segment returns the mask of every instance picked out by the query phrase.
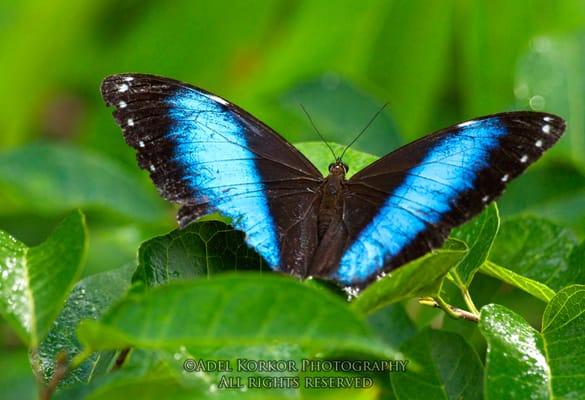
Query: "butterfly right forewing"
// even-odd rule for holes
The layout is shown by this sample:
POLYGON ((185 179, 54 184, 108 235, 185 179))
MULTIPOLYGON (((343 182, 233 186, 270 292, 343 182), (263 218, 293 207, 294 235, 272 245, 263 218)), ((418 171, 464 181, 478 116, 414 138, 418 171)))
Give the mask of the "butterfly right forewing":
POLYGON ((413 142, 384 157, 356 174, 349 180, 345 222, 350 233, 348 244, 334 278, 346 284, 365 285, 381 272, 388 271, 416 258, 441 245, 452 229, 476 215, 502 193, 508 182, 520 174, 559 139, 565 128, 565 122, 560 118, 551 114, 532 112, 511 112, 488 116, 459 124, 413 142))

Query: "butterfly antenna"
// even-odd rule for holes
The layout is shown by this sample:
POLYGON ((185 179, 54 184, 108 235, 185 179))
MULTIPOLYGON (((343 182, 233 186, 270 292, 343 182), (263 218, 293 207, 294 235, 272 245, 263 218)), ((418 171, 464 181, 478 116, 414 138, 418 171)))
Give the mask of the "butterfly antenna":
POLYGON ((308 118, 313 128, 319 136, 329 149, 331 152, 336 162, 338 159, 334 151, 327 141, 325 140, 323 136, 319 131, 316 126, 310 115, 303 105, 301 103, 300 105, 301 108, 308 118))
POLYGON ((346 152, 365 132, 376 119, 379 115, 386 107, 389 103, 385 103, 373 116, 366 125, 361 131, 344 149, 339 159, 341 160, 346 152))

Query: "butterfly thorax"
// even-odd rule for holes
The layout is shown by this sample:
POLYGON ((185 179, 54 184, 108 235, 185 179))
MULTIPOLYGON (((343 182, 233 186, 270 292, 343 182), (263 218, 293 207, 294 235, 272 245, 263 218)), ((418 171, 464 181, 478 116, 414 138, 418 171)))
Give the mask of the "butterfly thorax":
POLYGON ((340 218, 343 207, 343 188, 345 181, 345 176, 349 167, 338 159, 336 162, 329 165, 329 174, 323 183, 321 190, 321 199, 318 217, 318 234, 319 240, 321 240, 333 220, 340 218))

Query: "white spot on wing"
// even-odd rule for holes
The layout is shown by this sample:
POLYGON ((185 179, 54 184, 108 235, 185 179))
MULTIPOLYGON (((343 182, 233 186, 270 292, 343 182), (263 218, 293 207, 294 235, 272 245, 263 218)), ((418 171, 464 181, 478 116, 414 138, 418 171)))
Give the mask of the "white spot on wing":
POLYGON ((118 91, 122 93, 127 91, 129 88, 130 87, 126 84, 124 83, 118 86, 118 91))
POLYGON ((547 116, 543 118, 545 122, 550 122, 554 119, 551 117, 547 116))
POLYGON ((482 202, 484 203, 487 203, 489 199, 489 196, 485 196, 482 198, 482 202))
POLYGON ((544 125, 542 128, 542 132, 546 134, 549 134, 551 131, 551 126, 549 125, 544 125))
POLYGON ((535 146, 538 147, 542 147, 543 143, 542 140, 539 140, 535 142, 535 146))
POLYGON ((129 77, 125 77, 124 80, 128 82, 133 81, 134 79, 134 77, 128 76, 129 77))
POLYGON ((129 118, 127 121, 127 125, 131 127, 135 126, 134 125, 134 122, 132 118, 129 118))
POLYGON ((156 170, 155 166, 151 164, 149 168, 150 170, 150 171, 154 172, 156 170))
POLYGON ((145 147, 145 143, 143 141, 139 141, 139 147, 144 148, 145 147))
POLYGON ((461 128, 469 126, 474 124, 477 122, 474 120, 470 121, 468 121, 458 124, 457 127, 461 128))
POLYGON ((521 163, 526 163, 528 159, 528 156, 527 155, 523 155, 520 160, 521 163))
POLYGON ((119 105, 119 108, 126 108, 127 104, 125 101, 120 101, 118 105, 119 105))
POLYGON ((225 100, 217 96, 210 94, 206 94, 207 97, 223 105, 227 105, 230 103, 225 100))
POLYGON ((508 174, 504 174, 506 175, 502 176, 501 181, 504 182, 508 181, 509 176, 508 174))

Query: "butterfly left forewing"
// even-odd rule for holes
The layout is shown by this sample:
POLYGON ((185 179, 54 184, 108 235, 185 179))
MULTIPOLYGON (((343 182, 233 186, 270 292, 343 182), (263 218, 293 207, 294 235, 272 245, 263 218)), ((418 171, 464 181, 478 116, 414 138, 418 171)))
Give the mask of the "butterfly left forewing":
POLYGON ((480 212, 490 202, 501 194, 509 181, 521 173, 559 139, 565 128, 562 118, 550 114, 531 112, 512 112, 493 115, 462 123, 415 141, 384 157, 353 176, 347 184, 348 193, 345 203, 345 222, 350 233, 347 246, 333 278, 347 285, 365 285, 383 271, 388 271, 416 258, 441 245, 453 227, 461 224, 480 212))
POLYGON ((215 95, 190 85, 172 79, 142 74, 121 74, 107 77, 102 84, 102 95, 107 104, 115 107, 114 116, 123 131, 127 143, 136 149, 140 166, 147 170, 163 197, 181 205, 178 216, 181 227, 205 214, 216 211, 231 218, 233 226, 246 233, 246 242, 262 256, 272 268, 302 275, 309 261, 311 247, 316 246, 316 204, 317 189, 322 181, 322 175, 302 154, 271 129, 240 108, 215 95))

